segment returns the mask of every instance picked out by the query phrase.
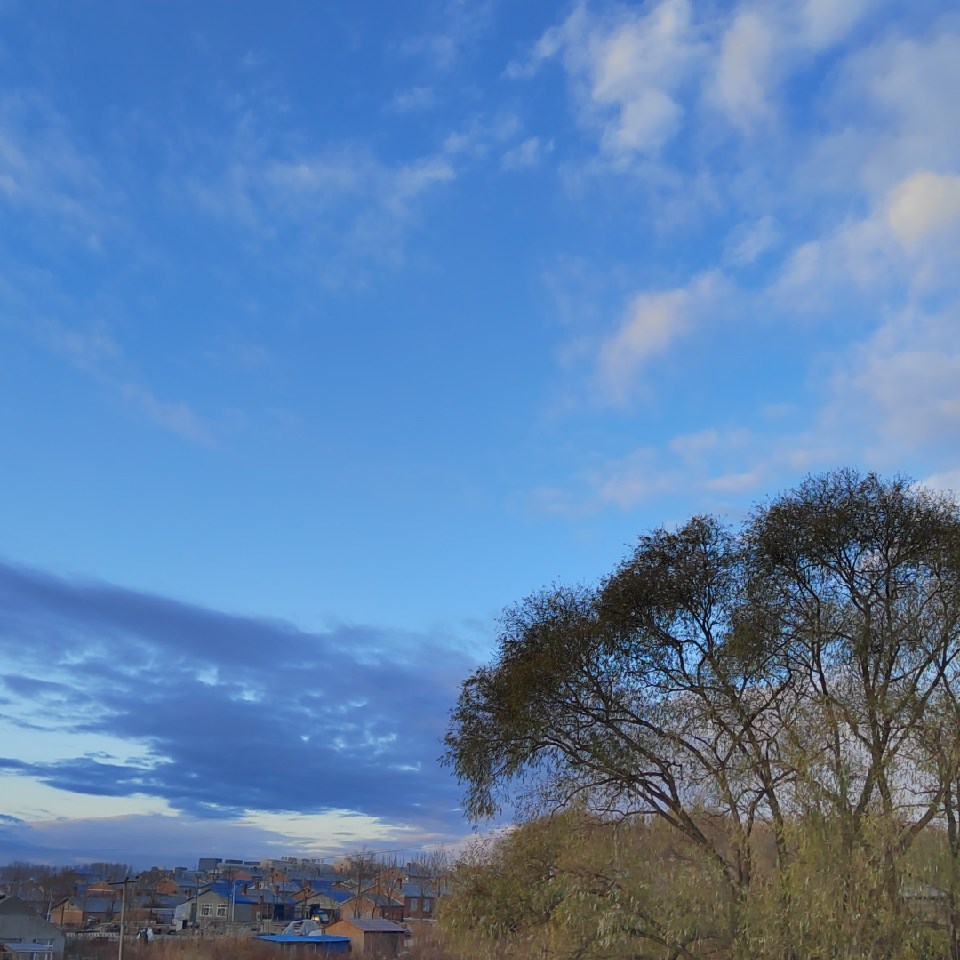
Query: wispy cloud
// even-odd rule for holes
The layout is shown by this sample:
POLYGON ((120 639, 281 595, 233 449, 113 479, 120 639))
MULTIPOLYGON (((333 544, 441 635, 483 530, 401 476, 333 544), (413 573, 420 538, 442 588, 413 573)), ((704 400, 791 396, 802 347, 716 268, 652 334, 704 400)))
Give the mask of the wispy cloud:
POLYGON ((653 357, 664 353, 691 330, 710 307, 716 314, 720 309, 724 286, 720 273, 712 273, 694 279, 687 287, 661 291, 636 293, 624 312, 616 329, 601 342, 597 356, 597 381, 601 395, 614 404, 625 404, 637 390, 646 366, 653 357))
POLYGON ((88 242, 96 242, 98 233, 112 222, 116 199, 104 185, 101 169, 90 155, 77 147, 63 118, 45 96, 39 93, 21 90, 0 95, 0 203, 35 217, 54 217, 62 229, 88 242))
POLYGON ((430 25, 402 45, 403 53, 425 57, 432 68, 441 72, 450 70, 461 60, 465 51, 475 45, 491 26, 495 9, 494 0, 444 0, 427 8, 430 25))
POLYGON ((396 92, 390 103, 390 109, 402 113, 430 109, 436 102, 436 93, 432 87, 424 86, 418 86, 396 92))
POLYGON ((385 164, 362 144, 312 151, 300 149, 283 157, 255 146, 225 148, 224 163, 218 175, 187 175, 183 181, 185 195, 198 212, 242 225, 257 237, 258 242, 270 245, 282 238, 297 237, 297 260, 331 278, 340 274, 335 265, 345 257, 399 263, 403 255, 405 234, 416 214, 419 206, 437 186, 456 180, 455 151, 448 146, 405 163, 385 164))
POLYGON ((130 366, 121 347, 102 323, 87 331, 68 328, 56 320, 46 319, 37 324, 40 341, 76 368, 105 385, 117 396, 137 410, 156 426, 176 434, 189 441, 208 446, 214 444, 214 435, 209 425, 185 402, 170 402, 159 398, 153 390, 131 375, 130 366))
POLYGON ((725 243, 724 260, 730 265, 743 267, 753 263, 762 255, 774 247, 781 238, 781 234, 773 217, 767 214, 755 221, 738 225, 729 235, 725 243))
POLYGON ((553 141, 544 144, 539 137, 534 136, 525 140, 517 146, 505 152, 501 161, 501 170, 514 170, 533 169, 539 165, 544 154, 553 151, 553 141))

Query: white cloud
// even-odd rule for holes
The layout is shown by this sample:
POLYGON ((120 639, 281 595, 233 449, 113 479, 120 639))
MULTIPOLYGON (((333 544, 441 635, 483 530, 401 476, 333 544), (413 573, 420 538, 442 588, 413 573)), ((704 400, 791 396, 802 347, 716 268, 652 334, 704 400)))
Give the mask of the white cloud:
POLYGON ((603 506, 613 505, 627 511, 640 503, 676 489, 680 480, 680 474, 664 470, 660 465, 657 451, 650 449, 640 449, 620 460, 609 463, 605 468, 590 477, 596 500, 603 506))
POLYGON ((508 170, 530 169, 539 165, 543 153, 549 153, 553 148, 552 141, 544 145, 538 137, 534 136, 524 141, 517 146, 505 152, 501 161, 501 169, 508 170))
POLYGON ((678 98, 678 89, 689 75, 701 49, 691 22, 691 8, 688 0, 664 0, 656 5, 638 10, 626 8, 607 18, 594 17, 581 2, 561 25, 550 29, 541 37, 527 63, 511 63, 506 72, 509 77, 520 78, 532 75, 543 61, 559 55, 574 82, 584 123, 600 132, 602 148, 612 155, 655 154, 680 130, 684 112, 678 98))
POLYGON ((706 490, 727 495, 737 495, 748 494, 756 491, 760 488, 767 473, 766 469, 762 467, 741 472, 727 473, 704 481, 703 486, 706 490))
POLYGON ((718 273, 710 273, 696 278, 686 287, 663 291, 645 292, 636 295, 626 309, 616 330, 601 343, 597 355, 597 376, 601 394, 613 404, 623 404, 628 401, 651 358, 668 350, 677 340, 690 332, 707 303, 717 306, 722 295, 723 279, 718 273))
POLYGON ((451 69, 460 59, 465 49, 475 44, 486 32, 492 21, 493 3, 489 0, 448 0, 440 10, 433 29, 404 43, 402 48, 404 53, 425 56, 435 69, 443 71, 451 69))
POLYGON ((783 465, 783 456, 765 438, 754 436, 747 430, 709 428, 696 433, 676 436, 662 448, 647 446, 636 449, 622 457, 611 459, 581 475, 586 487, 579 496, 559 490, 538 491, 537 504, 543 511, 578 519, 611 508, 628 511, 647 501, 668 496, 691 497, 715 508, 717 495, 738 497, 757 493, 775 470, 783 465))
POLYGON ((89 372, 99 371, 105 363, 119 359, 122 355, 122 350, 102 324, 87 332, 67 328, 55 320, 41 321, 39 327, 42 338, 53 351, 68 360, 71 364, 79 369, 89 372))
POLYGON ((99 249, 99 233, 115 225, 117 199, 104 185, 98 164, 76 144, 67 123, 47 99, 36 93, 19 91, 0 95, 0 205, 32 215, 55 218, 64 230, 76 235, 88 249, 99 249))
POLYGON ((960 218, 960 176, 950 175, 940 175, 922 170, 910 176, 896 187, 891 193, 888 209, 888 217, 891 228, 906 247, 914 249, 920 240, 932 232, 940 232, 956 224, 960 218))
MULTIPOLYGON (((757 413, 771 411, 754 433, 713 423, 709 411, 667 444, 611 460, 588 478, 591 494, 579 497, 553 489, 550 500, 571 515, 581 515, 588 503, 629 508, 642 500, 682 490, 734 498, 782 476, 849 463, 894 470, 920 458, 940 479, 960 476, 960 162, 960 124, 953 122, 960 96, 960 32, 951 18, 924 34, 925 21, 889 23, 864 42, 855 34, 873 4, 750 0, 709 23, 701 10, 677 33, 688 47, 662 79, 650 79, 630 67, 651 14, 667 6, 650 4, 600 17, 581 5, 561 25, 543 35, 530 60, 509 69, 516 76, 528 75, 552 57, 562 61, 573 83, 581 116, 608 157, 635 155, 632 167, 655 194, 691 192, 693 175, 644 157, 670 141, 682 124, 711 124, 692 130, 696 161, 721 198, 718 207, 742 222, 727 233, 721 262, 737 267, 753 263, 780 244, 790 247, 775 277, 765 288, 732 290, 740 324, 755 324, 750 333, 782 348, 782 330, 805 310, 823 325, 807 337, 799 324, 791 329, 798 352, 783 363, 808 366, 806 380, 776 423, 772 413, 779 396, 759 398, 757 413), (731 144, 714 113, 697 109, 696 89, 748 133, 765 123, 764 137, 752 139, 729 167, 730 154, 711 154, 717 143, 731 144), (854 40, 817 73, 818 94, 808 102, 785 82, 800 68, 810 69, 823 50, 854 40), (633 126, 628 109, 652 89, 674 105, 652 126, 657 136, 633 126), (792 130, 793 111, 781 109, 783 92, 812 109, 792 130)), ((620 404, 629 400, 658 360, 695 337, 709 300, 694 284, 638 293, 609 335, 591 355, 604 399, 620 404)), ((610 164, 592 162, 591 172, 610 171, 610 164)), ((746 277, 761 276, 767 260, 746 277)))
POLYGON ((450 161, 444 156, 430 156, 414 162, 399 169, 387 191, 388 205, 397 212, 401 212, 407 202, 418 197, 433 185, 454 180, 456 175, 450 161))
POLYGON ((853 347, 833 378, 831 398, 824 408, 823 419, 828 428, 851 437, 859 434, 864 446, 889 460, 925 449, 935 448, 939 454, 960 455, 960 307, 954 305, 944 311, 927 314, 916 308, 906 308, 892 317, 863 342, 853 347))
POLYGON ((563 22, 545 31, 526 58, 511 62, 503 73, 511 79, 532 77, 547 60, 561 59, 571 83, 582 124, 597 133, 603 153, 623 164, 635 157, 655 158, 687 123, 700 123, 696 111, 698 90, 738 128, 748 133, 759 123, 777 119, 774 95, 786 76, 845 39, 867 11, 873 0, 810 0, 742 2, 723 14, 685 0, 662 0, 634 6, 609 6, 599 14, 581 0, 563 22))
POLYGON ((185 402, 173 403, 161 399, 148 387, 131 376, 121 347, 102 324, 87 332, 68 327, 55 320, 46 319, 36 326, 42 343, 77 369, 106 385, 125 401, 137 409, 156 425, 195 443, 213 445, 213 434, 206 422, 185 402))
POLYGON ((955 493, 960 493, 960 469, 952 469, 933 474, 921 481, 918 485, 934 490, 942 490, 951 491, 955 493))
POLYGON ((637 295, 629 305, 616 332, 601 345, 598 360, 598 369, 602 390, 613 402, 622 403, 628 399, 638 373, 651 356, 666 350, 674 340, 687 331, 689 294, 683 288, 665 292, 637 295))
POLYGON ((743 224, 732 231, 725 244, 725 261, 737 266, 745 266, 752 263, 760 256, 776 244, 780 238, 780 232, 773 217, 767 215, 755 221, 743 224))
POLYGON ((866 296, 877 310, 928 292, 949 290, 957 286, 956 258, 960 253, 960 176, 934 174, 917 170, 877 198, 869 212, 861 219, 848 219, 818 239, 800 244, 789 256, 770 292, 779 306, 791 310, 817 311, 827 315, 850 295, 866 296))
POLYGON ((173 403, 161 400, 149 389, 137 383, 127 382, 119 385, 119 390, 124 399, 134 404, 156 425, 193 442, 209 446, 213 444, 213 436, 205 423, 185 402, 173 403))
POLYGON ((883 296, 893 296, 897 284, 906 280, 905 263, 884 219, 875 212, 865 218, 845 222, 821 238, 800 244, 786 259, 778 277, 768 290, 773 307, 790 315, 802 313, 829 319, 851 303, 851 298, 868 297, 876 307, 883 296))
POLYGON ((892 30, 884 39, 849 53, 838 66, 836 87, 825 105, 835 132, 824 137, 814 148, 804 179, 805 183, 826 182, 835 190, 864 190, 877 197, 908 176, 920 170, 947 172, 957 170, 960 165, 960 124, 949 122, 960 99, 960 32, 948 20, 928 38, 905 37, 892 30))
POLYGON ((297 255, 286 260, 291 267, 303 269, 333 285, 357 281, 358 273, 344 264, 358 258, 391 263, 402 262, 406 227, 415 216, 418 203, 435 187, 456 179, 455 155, 465 144, 450 137, 440 150, 402 164, 385 164, 365 148, 354 145, 282 158, 265 154, 262 147, 228 150, 225 164, 217 176, 184 179, 184 195, 194 208, 213 217, 236 221, 252 232, 261 242, 270 243, 282 232, 298 231, 297 255))
POLYGON ((267 57, 263 54, 255 51, 251 49, 247 51, 240 61, 241 68, 246 69, 253 69, 262 66, 267 62, 267 57))
POLYGON ((723 37, 716 75, 710 96, 727 114, 733 123, 744 129, 749 129, 755 122, 769 118, 772 111, 767 99, 767 92, 772 83, 778 40, 774 28, 756 11, 743 11, 737 15, 723 37))
MULTIPOLYGON (((289 162, 273 161, 264 168, 263 175, 268 183, 278 188, 301 196, 306 195, 321 196, 328 200, 363 188, 365 178, 369 175, 370 161, 368 157, 359 157, 354 154, 343 154, 289 162)), ((249 171, 255 178, 257 172, 249 171)))
POLYGON ((420 86, 397 92, 390 103, 390 108, 397 112, 406 112, 430 109, 436 102, 436 96, 434 90, 430 87, 420 86))
POLYGON ((707 97, 727 115, 733 124, 745 131, 750 131, 755 125, 776 120, 777 114, 772 98, 784 78, 818 54, 843 41, 869 8, 871 0, 807 0, 788 4, 765 3, 742 3, 734 10, 731 21, 722 34, 713 78, 707 90, 707 97))
POLYGON ((705 457, 717 449, 721 439, 717 430, 711 428, 691 434, 678 435, 669 442, 668 447, 689 464, 698 464, 703 462, 705 457))
POLYGON ((872 0, 807 0, 800 5, 799 16, 800 33, 806 45, 815 50, 825 49, 844 39, 869 8, 872 0))

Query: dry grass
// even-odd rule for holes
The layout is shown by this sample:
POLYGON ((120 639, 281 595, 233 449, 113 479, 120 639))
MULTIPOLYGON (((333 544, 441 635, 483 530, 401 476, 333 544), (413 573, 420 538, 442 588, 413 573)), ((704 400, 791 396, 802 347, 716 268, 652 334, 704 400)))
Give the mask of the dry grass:
MULTIPOLYGON (((136 942, 124 943, 124 960, 284 960, 290 956, 275 945, 262 942, 254 938, 230 938, 202 939, 186 937, 185 938, 157 941, 147 944, 136 942)), ((414 943, 401 953, 403 960, 454 960, 454 956, 443 949, 435 930, 417 937, 414 943)), ((116 960, 118 949, 117 942, 72 941, 67 944, 66 960, 116 960)))
MULTIPOLYGON (((161 940, 150 943, 128 942, 124 943, 124 960, 279 960, 283 955, 275 945, 262 942, 254 938, 229 938, 203 939, 187 937, 182 939, 161 940)), ((73 941, 67 945, 67 960, 116 960, 118 949, 117 942, 73 941)))

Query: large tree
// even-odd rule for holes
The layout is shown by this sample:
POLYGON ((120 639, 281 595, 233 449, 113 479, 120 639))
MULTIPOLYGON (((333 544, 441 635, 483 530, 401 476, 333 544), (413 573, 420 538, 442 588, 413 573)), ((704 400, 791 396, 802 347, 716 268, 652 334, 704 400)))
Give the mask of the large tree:
MULTIPOLYGON (((841 471, 807 479, 799 487, 760 505, 738 529, 711 517, 696 517, 677 530, 660 529, 641 537, 635 551, 594 589, 544 588, 503 615, 497 658, 465 681, 447 736, 447 758, 466 787, 466 810, 476 820, 494 817, 509 802, 522 817, 576 806, 611 820, 660 820, 714 872, 723 923, 710 925, 711 949, 745 956, 756 950, 758 903, 772 904, 773 928, 762 935, 788 953, 798 949, 799 874, 808 879, 812 844, 829 851, 832 929, 837 943, 856 938, 868 953, 890 935, 904 909, 902 865, 919 832, 955 807, 956 739, 931 736, 933 709, 952 719, 956 712, 960 640, 960 509, 954 499, 897 479, 841 471), (875 920, 863 922, 865 903, 875 920)), ((651 925, 651 942, 664 942, 665 926, 651 925)), ((689 949, 678 933, 675 950, 689 949)))

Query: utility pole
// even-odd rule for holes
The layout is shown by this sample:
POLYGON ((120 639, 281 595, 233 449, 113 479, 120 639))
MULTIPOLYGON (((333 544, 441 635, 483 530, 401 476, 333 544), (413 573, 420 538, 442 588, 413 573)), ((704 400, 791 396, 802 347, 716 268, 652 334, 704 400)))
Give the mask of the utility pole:
POLYGON ((121 912, 119 931, 118 960, 123 960, 123 955, 125 924, 125 918, 126 896, 127 884, 131 881, 138 881, 139 877, 126 877, 121 881, 113 881, 110 885, 120 886, 122 891, 121 912))

